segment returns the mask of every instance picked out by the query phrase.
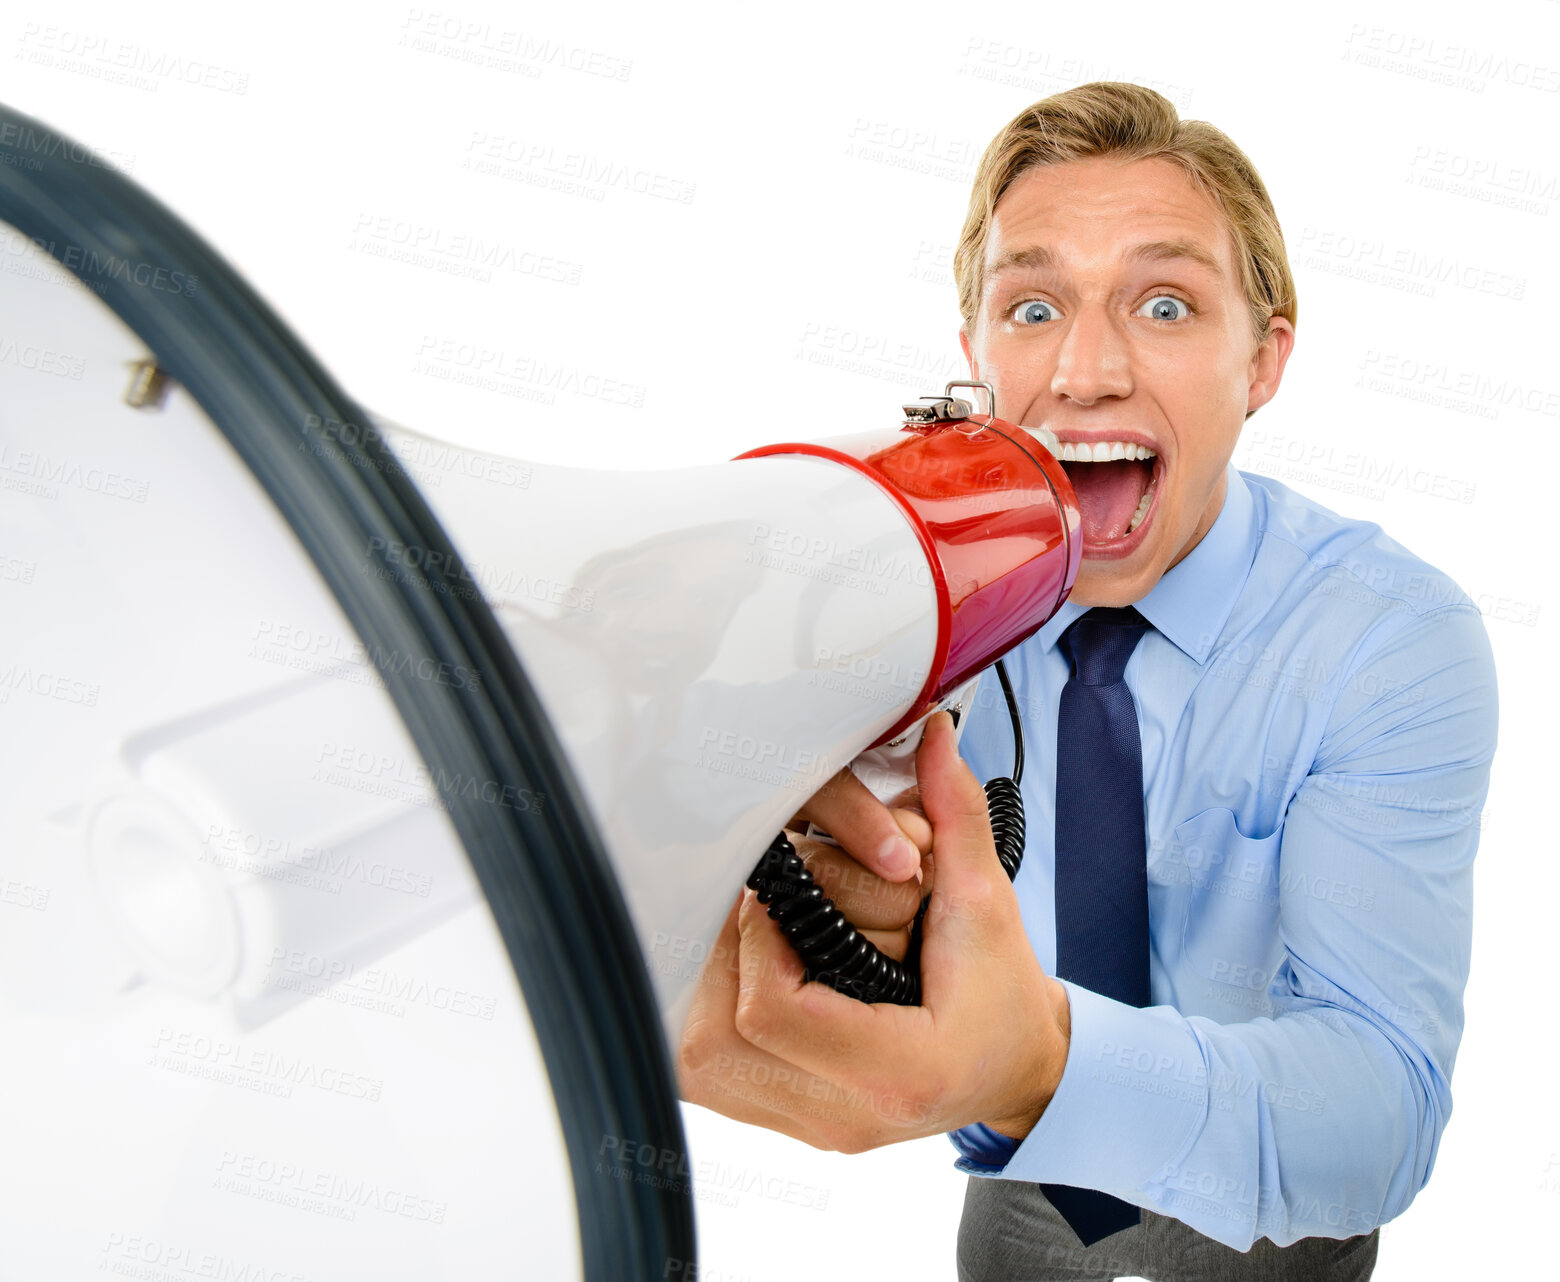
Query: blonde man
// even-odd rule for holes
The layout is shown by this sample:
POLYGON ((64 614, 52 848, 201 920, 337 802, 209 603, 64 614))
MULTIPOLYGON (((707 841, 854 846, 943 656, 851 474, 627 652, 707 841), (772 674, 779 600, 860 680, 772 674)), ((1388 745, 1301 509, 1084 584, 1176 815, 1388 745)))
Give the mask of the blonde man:
POLYGON ((1010 121, 983 155, 955 263, 971 375, 994 384, 999 415, 1053 441, 1080 498, 1085 556, 1070 602, 1010 659, 1032 753, 1022 784, 1030 828, 1024 865, 1011 887, 1000 872, 977 779, 1006 772, 1012 748, 988 681, 967 726, 960 762, 947 716, 932 719, 918 760, 924 816, 885 809, 846 775, 809 806, 851 855, 813 852, 814 872, 888 951, 903 955, 911 917, 925 895, 921 1008, 866 1006, 812 983, 749 891, 727 920, 724 959, 701 990, 678 1060, 686 1099, 845 1152, 948 1131, 970 1176, 959 1246, 960 1278, 1363 1279, 1372 1274, 1380 1226, 1401 1212, 1427 1180, 1447 1117, 1469 959, 1472 864, 1496 732, 1494 669, 1479 613, 1451 582, 1367 523, 1347 520, 1230 462, 1243 421, 1277 394, 1295 337, 1296 297, 1278 221, 1255 167, 1225 135, 1140 86, 1098 82, 1039 101, 1010 121))

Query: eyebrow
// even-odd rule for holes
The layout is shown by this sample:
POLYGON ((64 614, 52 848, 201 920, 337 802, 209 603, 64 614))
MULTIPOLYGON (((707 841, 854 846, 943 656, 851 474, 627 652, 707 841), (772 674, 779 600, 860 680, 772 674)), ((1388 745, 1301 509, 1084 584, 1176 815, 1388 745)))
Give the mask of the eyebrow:
POLYGON ((1223 267, 1212 254, 1201 246, 1192 242, 1176 240, 1148 242, 1133 247, 1124 257, 1129 261, 1167 261, 1181 259, 1189 260, 1204 267, 1216 277, 1222 279, 1224 275, 1223 267))
MULTIPOLYGON (((1180 240, 1162 241, 1136 244, 1123 255, 1124 260, 1130 262, 1156 262, 1185 260, 1201 265, 1221 281, 1225 275, 1222 266, 1206 249, 1192 242, 1180 240)), ((1008 251, 999 256, 984 274, 982 284, 1001 274, 1017 269, 1029 269, 1041 271, 1055 271, 1060 269, 1059 259, 1048 246, 1038 245, 1008 251)))

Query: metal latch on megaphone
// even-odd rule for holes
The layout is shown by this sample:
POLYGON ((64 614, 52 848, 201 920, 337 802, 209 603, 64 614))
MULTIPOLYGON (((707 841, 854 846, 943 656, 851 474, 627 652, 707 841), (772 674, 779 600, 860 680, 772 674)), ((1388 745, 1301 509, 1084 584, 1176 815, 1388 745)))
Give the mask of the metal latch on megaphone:
POLYGON ((954 387, 982 388, 987 394, 988 418, 995 418, 995 398, 993 386, 986 381, 953 380, 946 383, 943 396, 924 397, 902 406, 907 425, 919 425, 966 420, 972 417, 972 405, 967 401, 950 395, 954 387))

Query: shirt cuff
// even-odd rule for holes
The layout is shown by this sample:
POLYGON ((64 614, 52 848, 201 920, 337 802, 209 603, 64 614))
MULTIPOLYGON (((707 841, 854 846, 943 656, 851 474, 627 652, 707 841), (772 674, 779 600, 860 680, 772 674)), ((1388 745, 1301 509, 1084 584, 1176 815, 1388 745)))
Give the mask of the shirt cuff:
POLYGON ((1005 1178, 1102 1190, 1124 1196, 1167 1177, 1204 1125, 1209 1111, 1208 1070, 1202 1047, 1184 1016, 1170 1006, 1137 1008, 1063 981, 1070 1003, 1070 1045, 1059 1087, 1039 1120, 998 1173, 1005 1178))
POLYGON ((1001 1174, 1005 1165, 1019 1146, 1019 1141, 995 1131, 982 1123, 976 1123, 947 1134, 949 1138, 962 1155, 955 1163, 956 1169, 971 1174, 992 1175, 1001 1174))

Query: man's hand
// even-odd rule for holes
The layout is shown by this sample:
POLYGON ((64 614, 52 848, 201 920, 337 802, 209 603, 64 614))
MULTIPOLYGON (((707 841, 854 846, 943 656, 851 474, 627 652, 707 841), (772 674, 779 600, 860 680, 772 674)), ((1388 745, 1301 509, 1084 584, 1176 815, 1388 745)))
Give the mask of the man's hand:
POLYGON ((901 961, 908 950, 910 927, 924 897, 930 892, 932 830, 913 797, 899 798, 907 804, 887 809, 848 768, 832 778, 788 825, 799 830, 809 821, 840 844, 830 845, 791 833, 796 849, 816 881, 854 927, 888 956, 901 961))
MULTIPOLYGON (((849 1116, 837 1087, 755 1048, 736 1029, 736 1005, 741 986, 741 918, 745 901, 764 914, 751 891, 740 892, 711 952, 683 1034, 677 1065, 681 1096, 737 1119, 785 1133, 819 1147, 830 1147, 816 1123, 842 1120, 849 1116)), ((790 833, 798 852, 823 891, 859 931, 886 954, 901 961, 907 952, 911 925, 930 886, 932 831, 920 810, 886 807, 847 769, 837 775, 791 820, 788 829, 801 829, 810 821, 841 843, 835 847, 790 833)))
MULTIPOLYGON (((803 983, 801 962, 752 893, 745 891, 728 919, 685 1030, 677 1065, 684 1098, 828 1149, 855 1152, 980 1121, 1017 1139, 1027 1135, 1059 1083, 1067 1052, 1067 1007, 1064 989, 1042 972, 1022 928, 1017 902, 994 850, 983 791, 958 756, 951 718, 940 713, 928 722, 917 760, 921 799, 930 828, 931 901, 922 927, 922 1006, 865 1005, 817 983, 803 983)), ((873 800, 869 807, 844 784, 821 821, 852 851, 868 850, 881 873, 893 816, 873 800), (858 830, 879 838, 877 846, 854 844, 858 830)))

